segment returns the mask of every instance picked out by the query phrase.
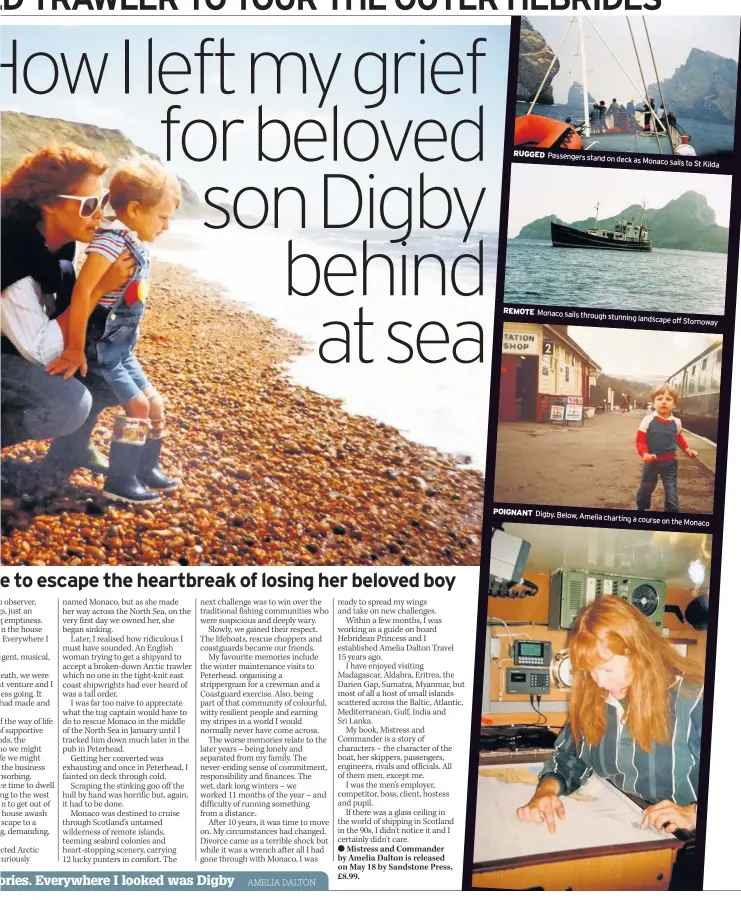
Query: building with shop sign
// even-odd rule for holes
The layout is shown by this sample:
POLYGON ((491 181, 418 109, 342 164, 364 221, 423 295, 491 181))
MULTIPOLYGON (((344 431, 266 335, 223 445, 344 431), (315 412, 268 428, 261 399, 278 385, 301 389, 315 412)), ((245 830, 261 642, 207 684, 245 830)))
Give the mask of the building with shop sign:
POLYGON ((544 422, 551 420, 553 407, 557 404, 582 405, 586 411, 591 408, 590 393, 600 373, 600 366, 568 335, 568 326, 527 323, 506 323, 504 327, 501 368, 499 411, 499 422, 527 421, 544 422))

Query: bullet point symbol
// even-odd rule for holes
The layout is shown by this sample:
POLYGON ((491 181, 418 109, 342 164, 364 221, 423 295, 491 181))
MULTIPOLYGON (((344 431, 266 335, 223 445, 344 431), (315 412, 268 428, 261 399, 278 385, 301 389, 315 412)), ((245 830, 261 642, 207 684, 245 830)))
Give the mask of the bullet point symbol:
POLYGON ((338 852, 343 852, 345 849, 344 845, 338 845, 338 852))

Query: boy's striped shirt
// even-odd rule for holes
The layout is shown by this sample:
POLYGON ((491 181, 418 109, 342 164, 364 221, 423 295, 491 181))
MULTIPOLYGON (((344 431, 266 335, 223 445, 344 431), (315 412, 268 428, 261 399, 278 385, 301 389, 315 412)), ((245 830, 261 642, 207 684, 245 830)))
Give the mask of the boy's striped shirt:
MULTIPOLYGON (((87 254, 96 253, 103 256, 112 263, 126 250, 130 251, 136 260, 137 268, 130 281, 140 281, 148 276, 149 256, 147 248, 137 241, 134 235, 122 222, 117 220, 105 224, 96 230, 95 234, 86 251, 87 254)), ((98 301, 98 305, 108 308, 113 307, 121 296, 122 291, 118 290, 105 295, 98 301)))

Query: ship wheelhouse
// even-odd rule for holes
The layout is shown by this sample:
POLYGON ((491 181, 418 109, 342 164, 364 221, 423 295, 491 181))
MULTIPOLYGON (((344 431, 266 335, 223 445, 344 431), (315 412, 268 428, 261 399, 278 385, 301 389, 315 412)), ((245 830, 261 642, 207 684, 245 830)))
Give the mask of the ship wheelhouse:
POLYGON ((588 234, 608 240, 618 242, 647 242, 649 229, 646 225, 623 221, 617 221, 613 230, 608 230, 597 227, 586 230, 588 234))

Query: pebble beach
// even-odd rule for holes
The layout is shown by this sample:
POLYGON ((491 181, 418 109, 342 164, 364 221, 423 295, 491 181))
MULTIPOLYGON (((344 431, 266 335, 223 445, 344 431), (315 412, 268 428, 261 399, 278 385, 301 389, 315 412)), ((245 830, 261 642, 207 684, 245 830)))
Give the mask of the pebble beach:
MULTIPOLYGON (((285 372, 289 359, 307 351, 299 338, 224 296, 217 287, 193 277, 185 268, 155 261, 152 273, 153 290, 136 352, 152 382, 166 399, 168 428, 162 468, 183 480, 180 489, 152 507, 130 507, 110 503, 101 497, 103 478, 80 468, 67 479, 50 470, 43 462, 49 442, 28 442, 3 451, 2 564, 15 565, 479 565, 483 474, 466 466, 467 461, 406 440, 396 428, 343 411, 342 403, 292 383, 285 372)), ((104 411, 93 436, 97 446, 107 454, 115 410, 104 411)))

